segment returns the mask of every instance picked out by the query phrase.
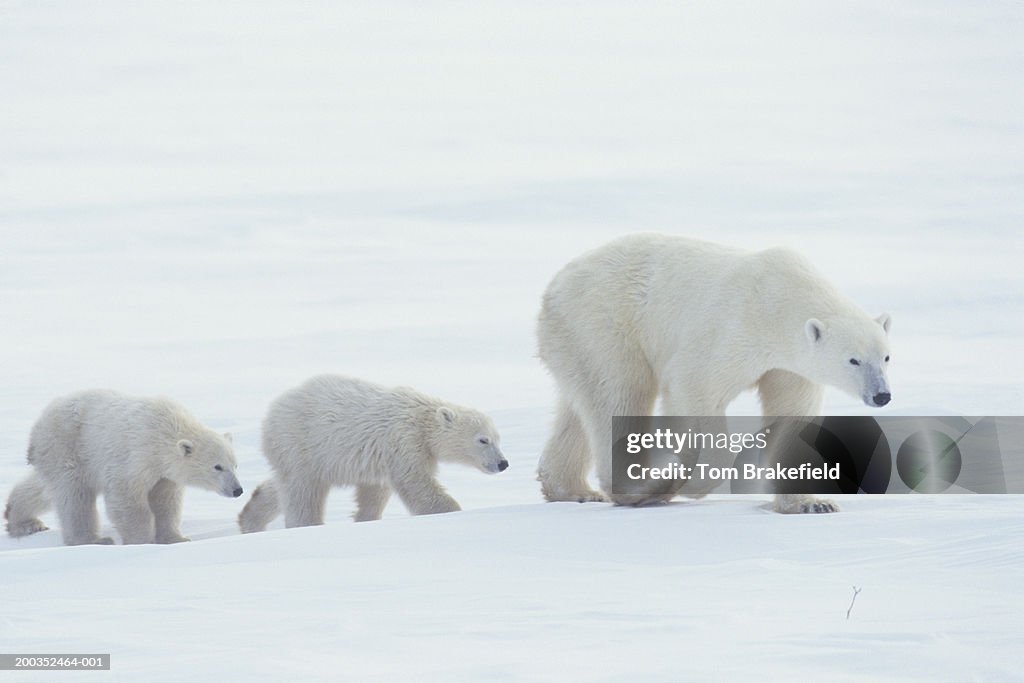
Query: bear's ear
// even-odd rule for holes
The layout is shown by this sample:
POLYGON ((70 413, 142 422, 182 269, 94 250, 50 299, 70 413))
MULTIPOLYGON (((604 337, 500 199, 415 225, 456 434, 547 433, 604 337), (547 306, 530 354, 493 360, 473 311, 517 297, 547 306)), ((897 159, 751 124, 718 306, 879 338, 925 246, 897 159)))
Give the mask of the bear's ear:
POLYGON ((231 444, 233 443, 233 438, 231 433, 230 432, 226 432, 222 434, 224 435, 223 436, 228 443, 231 444))
POLYGON ((807 337, 811 342, 819 342, 824 335, 825 329, 824 324, 819 320, 815 318, 811 318, 806 321, 804 329, 807 337))
POLYGON ((888 313, 884 313, 875 319, 882 327, 885 333, 888 334, 891 326, 891 317, 888 313))
POLYGON ((177 442, 177 445, 179 450, 183 456, 190 456, 194 450, 194 446, 192 442, 186 439, 182 439, 177 442))
POLYGON ((454 423, 456 416, 453 410, 452 410, 446 406, 442 406, 437 409, 436 414, 438 422, 444 425, 449 425, 454 423))

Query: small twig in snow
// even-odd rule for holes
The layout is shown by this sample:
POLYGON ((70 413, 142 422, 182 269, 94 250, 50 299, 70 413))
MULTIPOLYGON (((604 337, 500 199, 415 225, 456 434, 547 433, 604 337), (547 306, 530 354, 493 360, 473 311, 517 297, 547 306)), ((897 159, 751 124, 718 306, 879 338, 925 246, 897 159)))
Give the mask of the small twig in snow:
POLYGON ((853 586, 853 596, 849 607, 846 614, 846 619, 848 620, 850 616, 852 610, 857 596, 861 591, 863 589, 853 586))

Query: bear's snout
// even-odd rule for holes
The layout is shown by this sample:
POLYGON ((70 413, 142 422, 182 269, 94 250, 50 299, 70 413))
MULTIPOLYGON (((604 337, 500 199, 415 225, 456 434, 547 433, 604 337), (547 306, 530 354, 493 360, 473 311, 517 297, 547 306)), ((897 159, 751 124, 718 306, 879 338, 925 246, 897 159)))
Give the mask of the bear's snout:
POLYGON ((499 472, 505 471, 509 466, 509 465, 508 461, 503 459, 499 462, 497 466, 499 472))
POLYGON ((232 496, 236 498, 241 496, 243 493, 243 489, 239 486, 234 489, 232 493, 232 496))
POLYGON ((891 398, 891 394, 888 392, 881 392, 874 395, 872 399, 875 405, 880 407, 885 405, 890 402, 891 398))

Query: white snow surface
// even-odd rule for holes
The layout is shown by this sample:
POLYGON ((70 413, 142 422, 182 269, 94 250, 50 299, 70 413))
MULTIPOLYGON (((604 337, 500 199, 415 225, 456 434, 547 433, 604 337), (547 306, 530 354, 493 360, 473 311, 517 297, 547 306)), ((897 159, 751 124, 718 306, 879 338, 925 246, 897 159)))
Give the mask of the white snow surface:
MULTIPOLYGON (((53 529, 24 539, 0 538, 0 653, 111 652, 111 673, 6 673, 4 680, 618 680, 635 677, 651 680, 1020 680, 1024 671, 1024 499, 1017 496, 858 497, 833 516, 778 516, 767 511, 764 498, 722 496, 643 509, 543 503, 533 473, 552 418, 555 388, 535 357, 534 321, 543 287, 565 261, 618 235, 649 229, 756 248, 785 244, 802 251, 869 312, 893 314, 893 401, 881 414, 1021 415, 1024 404, 1024 123, 1024 5, 1013 2, 437 2, 2 2, 0 14, 0 496, 29 472, 24 457, 30 427, 50 398, 90 386, 175 398, 213 428, 233 431, 245 495, 237 501, 189 490, 183 527, 193 542, 174 546, 62 547, 56 517, 43 518, 53 529), (465 512, 413 518, 394 500, 380 522, 353 524, 351 491, 333 492, 326 526, 240 536, 234 518, 268 470, 257 445, 263 410, 278 393, 319 372, 341 372, 388 384, 403 384, 487 411, 497 421, 512 468, 497 476, 446 466, 440 475, 465 512), (854 585, 863 589, 846 619, 854 585)), ((869 409, 830 390, 825 412, 860 415, 869 409)), ((756 412, 754 396, 744 395, 731 412, 756 412)))

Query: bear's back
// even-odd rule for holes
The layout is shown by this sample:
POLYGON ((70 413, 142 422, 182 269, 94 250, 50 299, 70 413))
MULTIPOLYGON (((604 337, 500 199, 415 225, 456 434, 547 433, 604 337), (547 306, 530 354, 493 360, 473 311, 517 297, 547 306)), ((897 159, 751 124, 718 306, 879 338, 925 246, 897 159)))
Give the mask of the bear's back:
POLYGON ((419 393, 403 388, 393 389, 355 378, 339 375, 319 375, 284 393, 272 402, 263 423, 264 451, 269 454, 279 453, 285 450, 296 452, 333 445, 340 447, 379 439, 386 433, 408 421, 411 407, 419 393))

